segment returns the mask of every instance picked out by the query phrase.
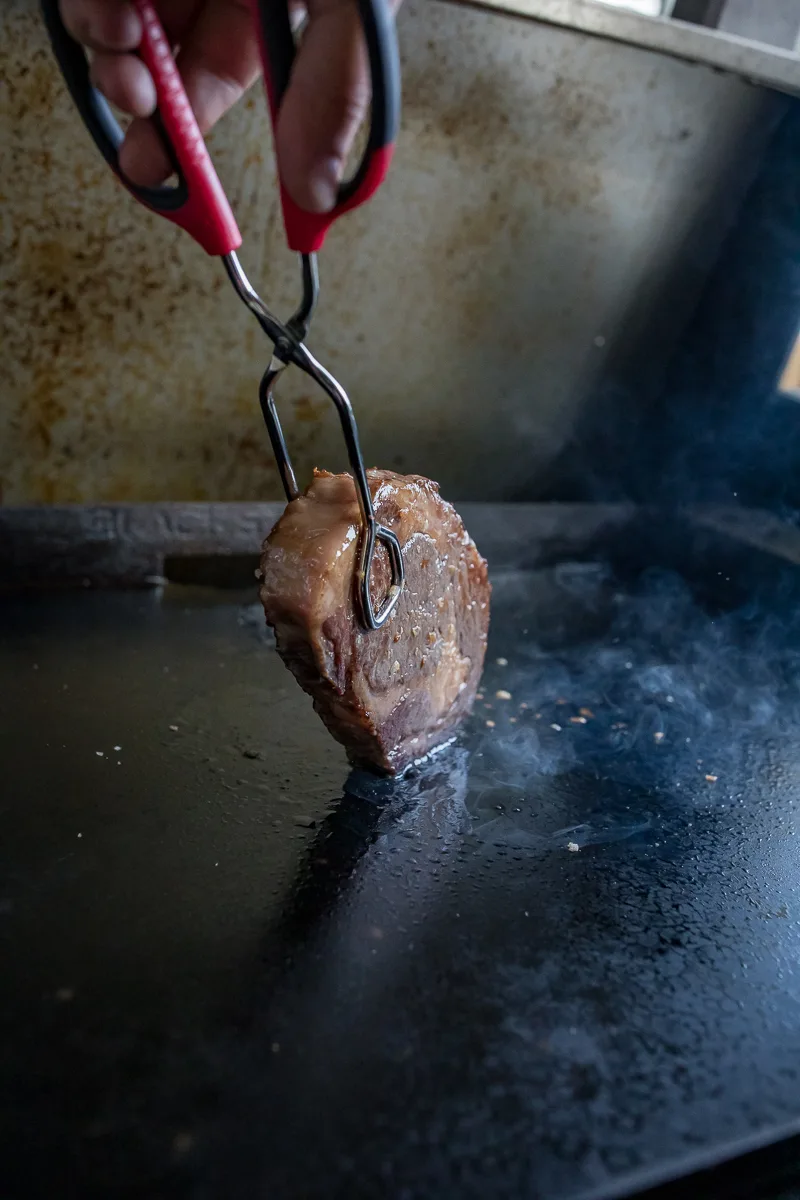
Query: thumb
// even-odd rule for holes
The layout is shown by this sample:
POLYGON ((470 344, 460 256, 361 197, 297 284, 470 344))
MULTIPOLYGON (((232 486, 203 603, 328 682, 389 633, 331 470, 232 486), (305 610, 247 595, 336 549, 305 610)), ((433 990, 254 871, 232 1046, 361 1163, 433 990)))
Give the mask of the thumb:
POLYGON ((370 90, 367 57, 356 6, 346 0, 320 0, 309 6, 309 22, 299 48, 277 122, 276 149, 281 178, 294 201, 307 211, 325 212, 333 208, 350 149, 369 104, 370 90))

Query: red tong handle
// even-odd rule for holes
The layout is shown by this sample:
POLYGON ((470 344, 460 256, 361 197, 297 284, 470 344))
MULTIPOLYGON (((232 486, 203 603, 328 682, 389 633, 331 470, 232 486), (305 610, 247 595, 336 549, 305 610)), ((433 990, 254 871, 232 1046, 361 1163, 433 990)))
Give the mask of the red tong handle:
POLYGON ((159 119, 173 152, 179 174, 185 182, 188 195, 184 203, 172 211, 163 208, 156 210, 189 233, 211 255, 224 255, 238 249, 242 243, 242 238, 228 200, 220 182, 187 96, 168 40, 152 0, 132 0, 142 20, 143 31, 139 54, 152 75, 156 90, 159 119))
MULTIPOLYGON (((331 212, 319 215, 302 209, 291 199, 281 179, 280 186, 284 222, 289 248, 303 254, 310 254, 320 249, 329 228, 339 217, 361 205, 371 198, 384 180, 389 169, 399 126, 400 106, 400 63, 394 20, 388 0, 356 0, 368 53, 372 95, 369 139, 362 162, 351 180, 340 187, 337 203, 331 212)), ((283 97, 288 86, 295 55, 295 45, 291 27, 287 0, 250 0, 259 37, 265 84, 274 131, 283 97)))
POLYGON ((118 154, 124 135, 104 98, 91 84, 85 51, 68 33, 60 17, 58 0, 40 0, 50 41, 70 93, 87 128, 98 148, 125 187, 142 204, 185 230, 211 255, 224 255, 240 248, 242 238, 228 201, 212 163, 183 86, 171 49, 152 0, 132 0, 142 19, 143 33, 139 53, 153 76, 158 102, 157 121, 178 180, 177 187, 139 187, 125 177, 120 168, 118 154))

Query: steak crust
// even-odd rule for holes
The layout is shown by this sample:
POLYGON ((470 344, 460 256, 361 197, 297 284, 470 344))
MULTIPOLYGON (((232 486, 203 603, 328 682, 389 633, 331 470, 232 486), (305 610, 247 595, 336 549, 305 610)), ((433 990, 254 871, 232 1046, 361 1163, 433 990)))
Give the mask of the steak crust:
MULTIPOLYGON (((282 659, 314 701, 314 708, 352 760, 393 775, 446 741, 473 705, 486 651, 491 591, 486 566, 452 505, 441 499, 437 484, 423 477, 371 469, 368 479, 377 521, 397 534, 405 563, 405 586, 390 620, 379 631, 364 631, 358 617, 354 588, 360 519, 356 490, 351 475, 317 471, 305 494, 290 502, 262 547, 260 597, 282 659)), ((391 580, 387 553, 378 542, 372 573, 372 597, 379 606, 391 580)))

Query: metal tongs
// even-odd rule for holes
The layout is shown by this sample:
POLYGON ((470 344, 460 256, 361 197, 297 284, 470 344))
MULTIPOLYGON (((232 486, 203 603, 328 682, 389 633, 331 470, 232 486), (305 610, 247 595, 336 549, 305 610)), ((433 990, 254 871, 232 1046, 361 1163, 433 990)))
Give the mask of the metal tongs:
MULTIPOLYGON (((64 79, 87 129, 112 170, 136 200, 189 233, 208 254, 220 256, 236 293, 256 318, 275 348, 259 388, 259 399, 286 495, 290 502, 300 494, 275 403, 273 387, 282 370, 293 363, 324 390, 337 407, 359 503, 361 521, 356 588, 357 609, 366 629, 378 630, 393 612, 405 581, 401 548, 395 533, 376 521, 351 401, 342 386, 313 356, 304 343, 320 291, 316 255, 336 218, 368 201, 383 181, 389 168, 399 120, 400 92, 399 60, 393 19, 386 0, 356 0, 367 47, 372 83, 372 101, 369 137, 363 159, 353 178, 341 187, 336 207, 326 215, 305 212, 292 201, 281 181, 281 200, 288 247, 300 255, 302 271, 302 299, 295 314, 284 324, 270 311, 249 282, 236 254, 243 240, 190 106, 169 43, 152 0, 132 0, 142 20, 143 36, 138 52, 154 78, 158 102, 155 120, 178 178, 177 186, 150 188, 133 185, 120 171, 118 152, 124 136, 105 99, 91 84, 85 50, 70 36, 60 19, 58 0, 40 0, 47 31, 64 79), (389 590, 376 611, 371 596, 370 575, 378 541, 386 548, 391 570, 389 590)), ((296 49, 286 0, 250 0, 257 28, 273 129, 289 80, 296 49)))

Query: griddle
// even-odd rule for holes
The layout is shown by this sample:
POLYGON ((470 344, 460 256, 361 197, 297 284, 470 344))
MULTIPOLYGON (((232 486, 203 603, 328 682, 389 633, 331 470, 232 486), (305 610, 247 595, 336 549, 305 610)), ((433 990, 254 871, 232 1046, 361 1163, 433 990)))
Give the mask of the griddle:
POLYGON ((464 507, 465 519, 493 568, 493 623, 482 698, 457 743, 394 783, 352 770, 279 660, 249 584, 254 530, 269 528, 270 511, 209 508, 4 513, 0 521, 5 591, 0 602, 0 740, 3 764, 0 853, 0 1194, 6 1200, 34 1197, 214 1198, 571 1198, 678 1195, 768 1197, 793 1186, 800 1115, 800 836, 798 539, 793 529, 757 514, 714 510, 684 514, 569 506, 464 507))

